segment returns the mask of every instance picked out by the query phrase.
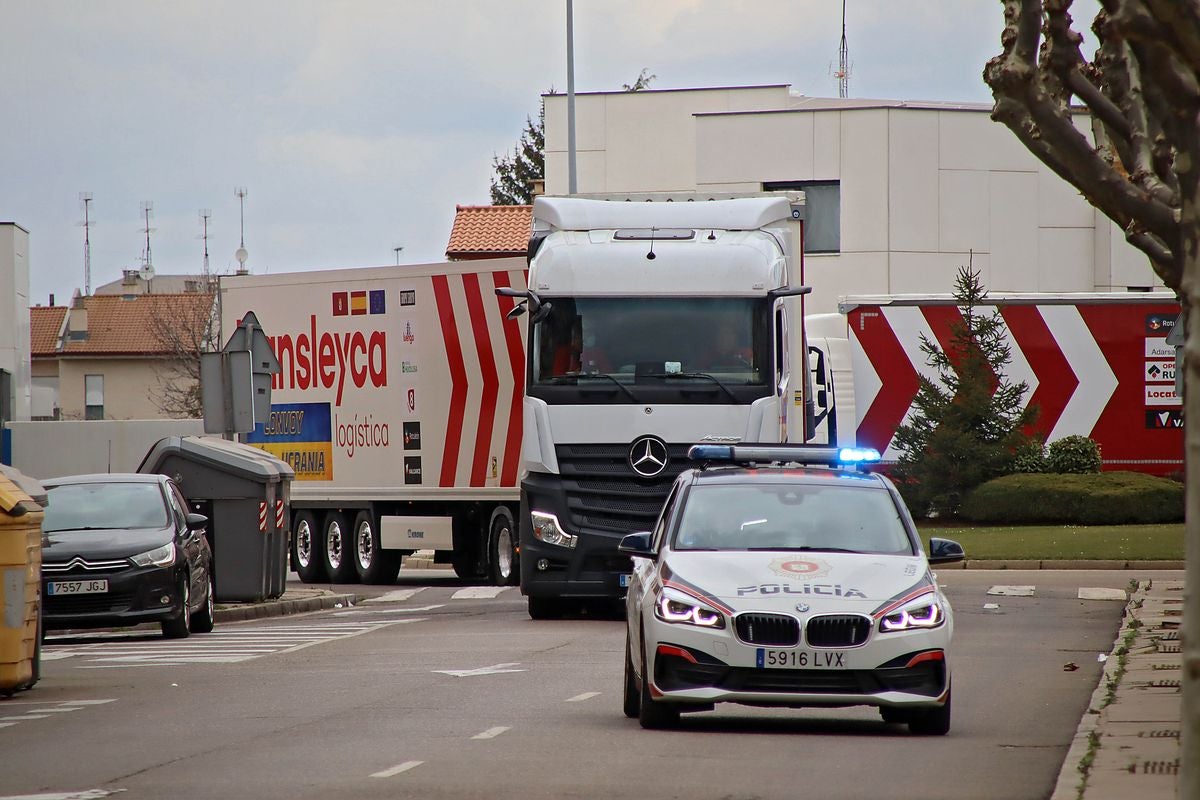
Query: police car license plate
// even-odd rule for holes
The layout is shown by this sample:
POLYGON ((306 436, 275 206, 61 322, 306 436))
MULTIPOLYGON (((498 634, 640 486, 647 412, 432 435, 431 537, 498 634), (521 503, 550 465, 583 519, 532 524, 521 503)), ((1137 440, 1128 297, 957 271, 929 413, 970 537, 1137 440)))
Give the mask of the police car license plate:
POLYGON ((71 594, 81 594, 106 593, 109 589, 107 580, 84 580, 80 581, 50 581, 47 586, 47 594, 55 596, 71 594))
POLYGON ((846 668, 845 651, 807 651, 799 649, 782 649, 756 648, 756 667, 762 669, 833 669, 846 668))

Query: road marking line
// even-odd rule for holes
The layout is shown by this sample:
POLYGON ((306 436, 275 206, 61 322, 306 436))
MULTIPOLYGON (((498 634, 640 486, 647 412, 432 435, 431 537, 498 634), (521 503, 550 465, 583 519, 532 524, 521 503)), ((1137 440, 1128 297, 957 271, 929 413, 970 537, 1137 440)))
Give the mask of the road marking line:
POLYGON ((363 602, 372 603, 395 602, 407 601, 427 587, 418 587, 420 588, 398 590, 392 591, 378 597, 368 598, 363 602))
POLYGON ((412 769, 424 763, 423 761, 409 761, 383 771, 371 774, 369 777, 376 778, 388 778, 412 769))
POLYGON ((997 585, 992 587, 987 591, 987 595, 998 596, 1032 597, 1035 593, 1036 587, 1032 585, 997 585))
POLYGON ((1125 590, 1108 588, 1080 588, 1078 591, 1078 599, 1083 600, 1114 600, 1124 602, 1127 598, 1125 590))
POLYGON ((527 671, 523 669, 510 669, 508 668, 518 666, 519 662, 511 662, 469 670, 435 670, 432 672, 450 675, 456 677, 465 677, 485 675, 527 671))
POLYGON ((29 712, 20 716, 6 716, 0 717, 0 721, 7 722, 17 722, 26 720, 43 719, 48 718, 48 715, 29 712))
POLYGON ((999 605, 995 603, 987 603, 982 606, 986 610, 994 610, 999 609, 999 605))
POLYGON ((567 699, 565 702, 581 702, 597 696, 601 693, 593 691, 580 694, 576 696, 567 699))
POLYGON ((511 729, 511 727, 503 726, 500 726, 491 728, 472 737, 473 740, 482 740, 491 739, 511 729))
POLYGON ((110 795, 127 791, 123 789, 108 790, 98 789, 91 789, 76 792, 58 793, 51 793, 2 797, 0 800, 100 800, 110 795))
POLYGON ((482 587, 469 587, 458 590, 453 594, 451 599, 492 599, 496 597, 501 593, 510 589, 511 587, 480 586, 482 587))
POLYGON ((434 610, 443 607, 444 604, 438 604, 421 607, 403 608, 367 609, 359 609, 347 611, 334 612, 333 616, 340 616, 371 614, 393 614, 416 613, 434 610))

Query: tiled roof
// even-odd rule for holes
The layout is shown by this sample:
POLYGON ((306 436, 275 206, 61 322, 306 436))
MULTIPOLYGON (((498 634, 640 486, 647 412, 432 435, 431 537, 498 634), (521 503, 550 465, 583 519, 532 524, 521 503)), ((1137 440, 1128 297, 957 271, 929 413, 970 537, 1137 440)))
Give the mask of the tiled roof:
POLYGON ((496 206, 458 206, 446 253, 448 259, 462 259, 522 255, 526 253, 532 227, 532 205, 496 206))
MULTIPOLYGON (((39 352, 36 343, 31 351, 35 354, 67 356, 76 355, 165 355, 175 350, 163 340, 177 335, 182 342, 193 341, 198 337, 182 332, 189 327, 203 328, 213 307, 214 297, 208 294, 186 293, 187 294, 111 295, 83 297, 81 301, 87 312, 87 334, 83 337, 73 328, 80 327, 68 320, 68 332, 59 350, 51 339, 49 349, 39 352)), ((31 319, 36 319, 41 309, 31 309, 31 319)))
POLYGON ((62 306, 38 306, 30 308, 31 356, 51 356, 55 354, 58 335, 61 329, 63 320, 68 310, 62 306))

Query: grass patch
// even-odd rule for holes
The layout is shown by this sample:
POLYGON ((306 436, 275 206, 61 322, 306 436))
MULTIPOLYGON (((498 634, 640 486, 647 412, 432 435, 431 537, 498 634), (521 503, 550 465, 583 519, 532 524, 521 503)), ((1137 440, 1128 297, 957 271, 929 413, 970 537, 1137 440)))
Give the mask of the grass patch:
POLYGON ((955 540, 963 546, 968 559, 995 560, 1184 560, 1185 545, 1184 524, 1127 525, 1117 526, 994 526, 931 524, 918 524, 918 530, 927 548, 930 535, 955 540))

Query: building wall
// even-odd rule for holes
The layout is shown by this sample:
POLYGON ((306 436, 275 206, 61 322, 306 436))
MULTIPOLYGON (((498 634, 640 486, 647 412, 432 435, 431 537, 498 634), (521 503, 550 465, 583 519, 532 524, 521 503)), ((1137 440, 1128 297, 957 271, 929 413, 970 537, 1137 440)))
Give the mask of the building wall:
POLYGON ((99 374, 104 376, 104 419, 114 420, 155 419, 163 416, 153 401, 158 391, 156 378, 158 363, 144 358, 87 358, 73 357, 60 359, 58 377, 60 416, 65 420, 82 420, 86 418, 85 399, 85 375, 99 374))
POLYGON ((27 421, 30 417, 31 388, 30 373, 29 284, 29 235, 21 226, 10 222, 0 222, 0 368, 11 375, 11 389, 8 401, 11 405, 11 419, 27 421))
MULTIPOLYGON (((809 313, 835 312, 839 298, 850 294, 949 293, 958 267, 971 263, 990 291, 1036 292, 1113 291, 1162 287, 1145 256, 1124 241, 1122 232, 1033 156, 1007 128, 991 120, 989 107, 931 104, 808 103, 778 87, 578 95, 579 192, 662 191, 759 191, 766 182, 834 180, 840 184, 840 252, 805 255, 805 280, 815 289, 806 302, 809 313)), ((546 103, 547 193, 566 194, 565 99, 550 95, 546 103)))

